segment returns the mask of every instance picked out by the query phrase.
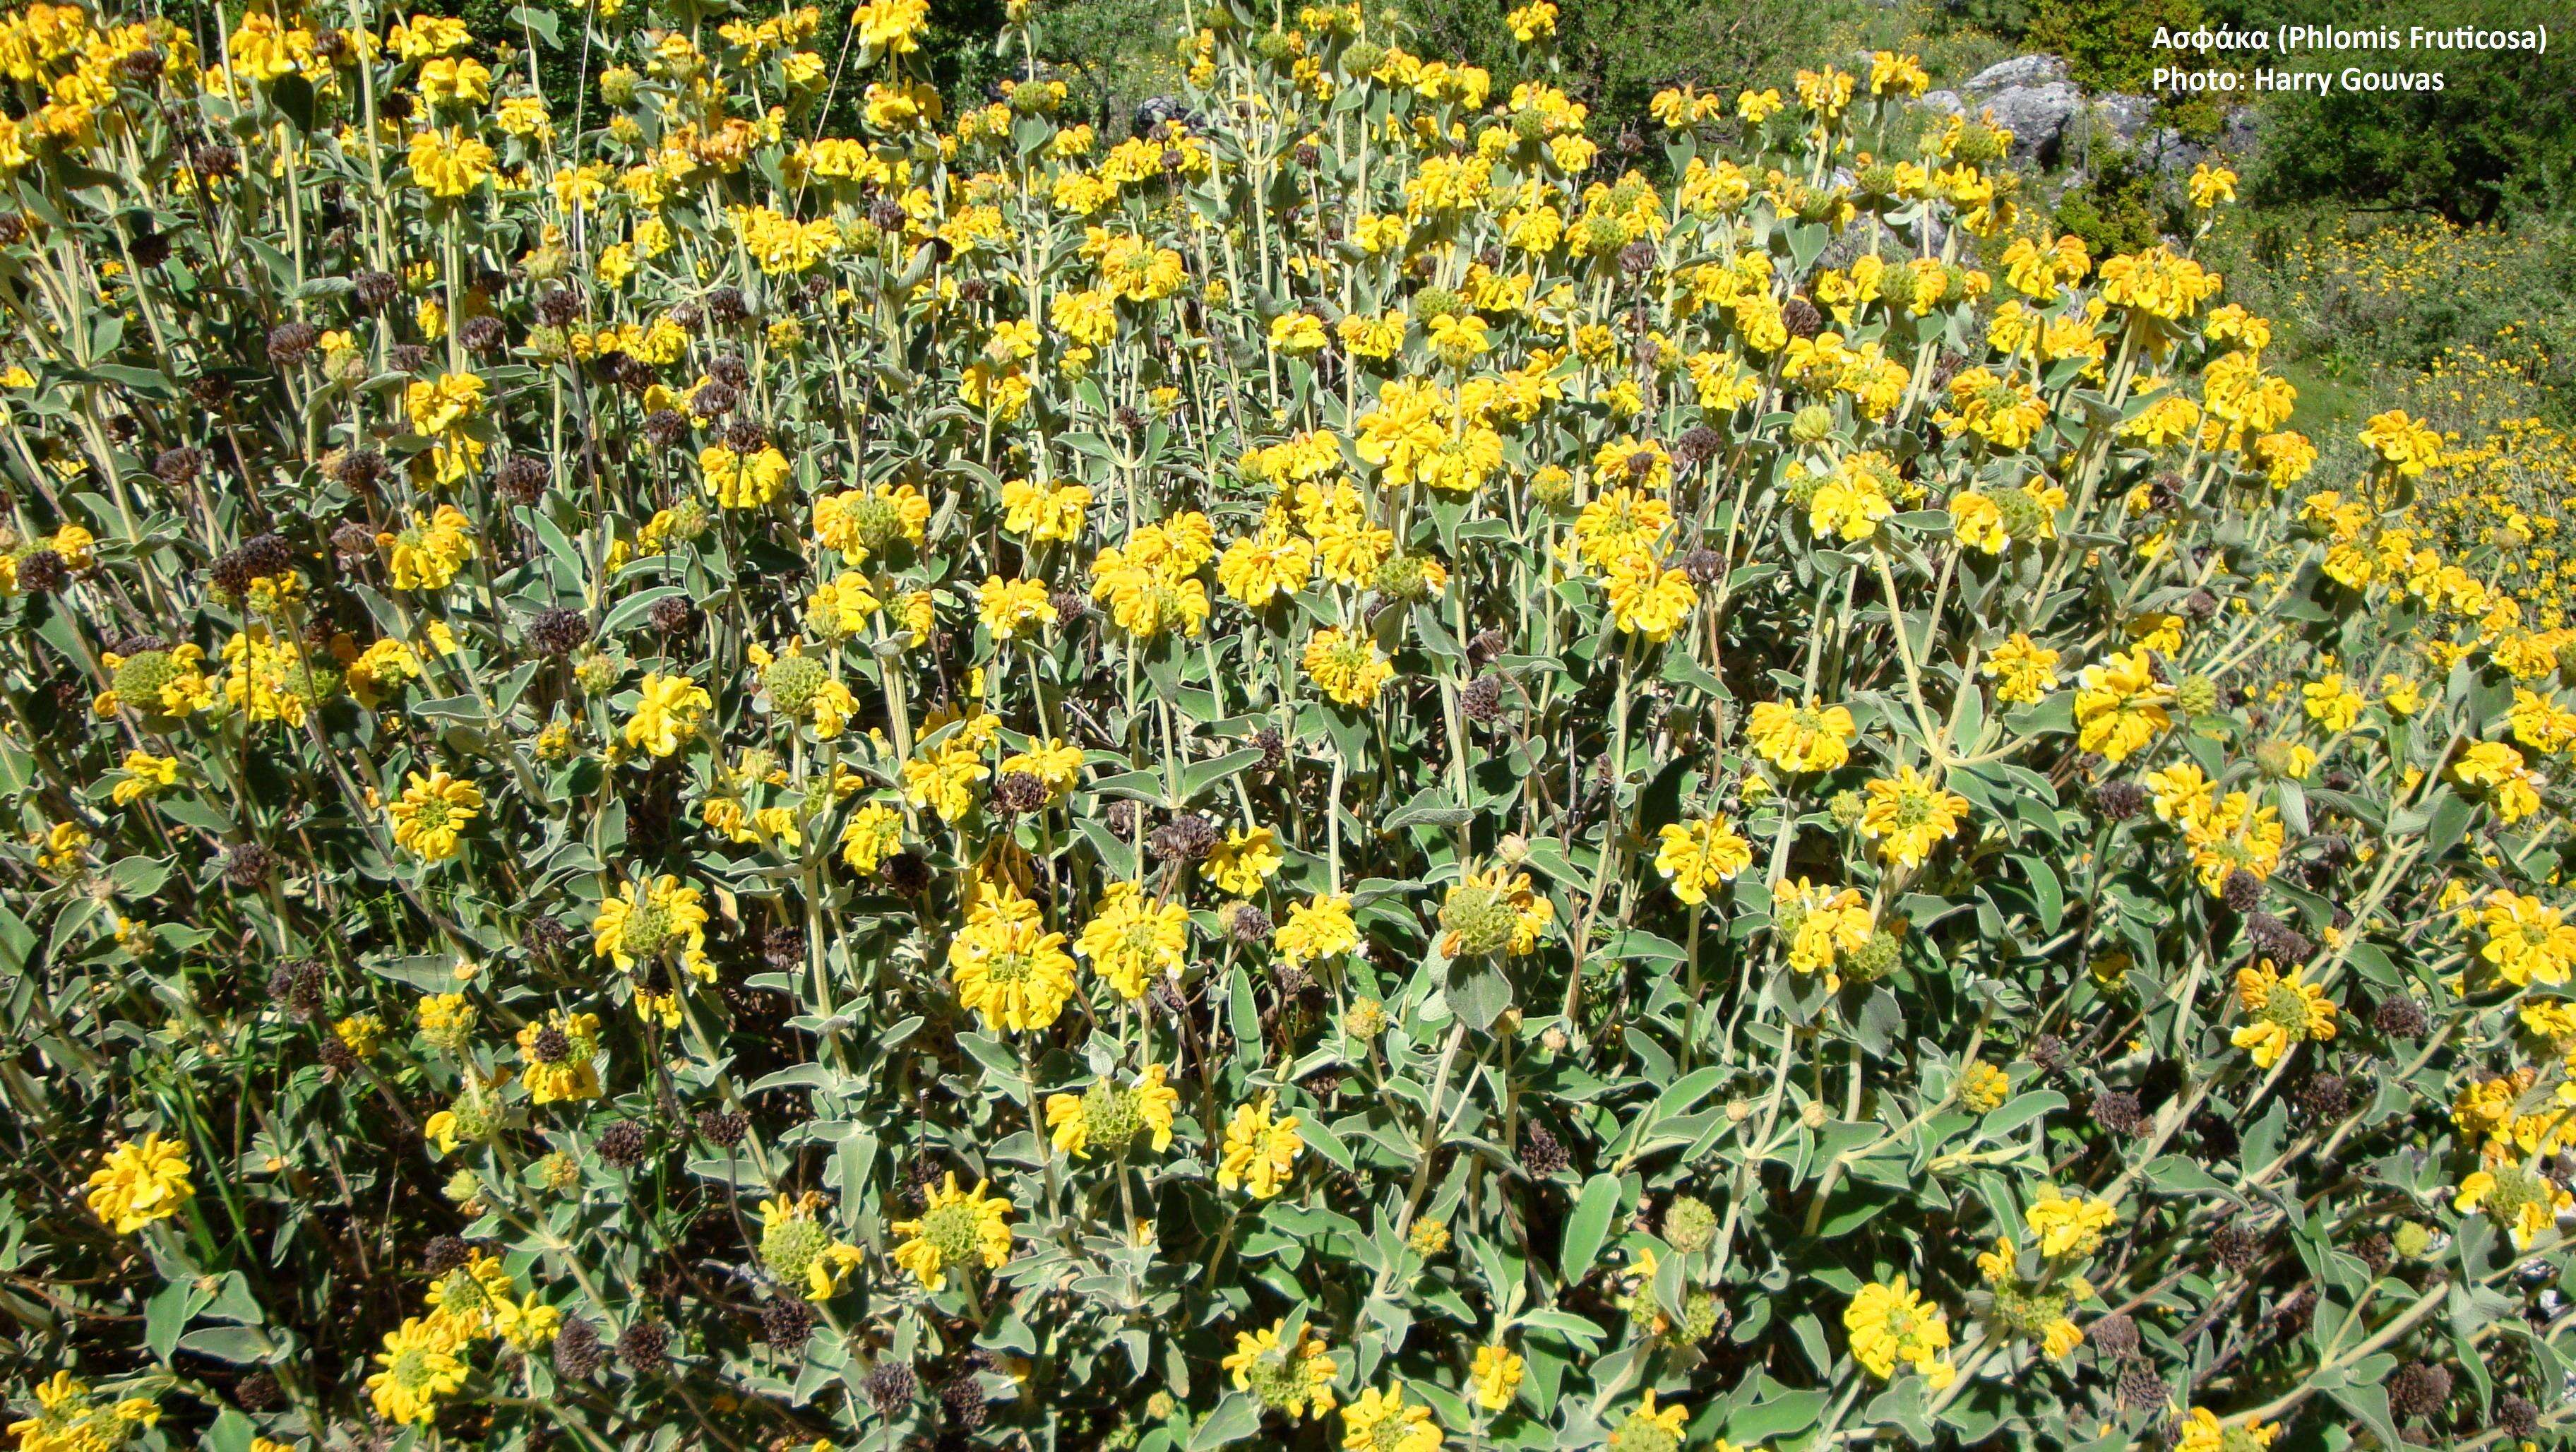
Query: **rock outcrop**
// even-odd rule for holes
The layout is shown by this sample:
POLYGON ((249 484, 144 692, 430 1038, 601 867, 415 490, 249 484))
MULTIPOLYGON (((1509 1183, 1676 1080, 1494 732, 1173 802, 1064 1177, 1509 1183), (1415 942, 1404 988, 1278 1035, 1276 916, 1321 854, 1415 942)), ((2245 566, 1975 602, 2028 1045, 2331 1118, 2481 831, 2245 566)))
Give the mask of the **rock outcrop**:
MULTIPOLYGON (((1953 89, 1931 91, 1918 104, 1937 114, 1987 115, 2013 133, 2012 160, 2046 170, 2064 166, 2088 171, 2102 152, 2115 148, 2164 175, 2180 175, 2210 154, 2210 148, 2186 140, 2174 127, 2156 125, 2156 103, 2153 97, 2114 92, 2089 97, 2071 80, 2067 62, 2056 56, 2032 53, 1995 63, 1953 89)), ((2229 116, 2224 148, 2232 153, 2250 148, 2255 134, 2251 111, 2242 109, 2229 116)))

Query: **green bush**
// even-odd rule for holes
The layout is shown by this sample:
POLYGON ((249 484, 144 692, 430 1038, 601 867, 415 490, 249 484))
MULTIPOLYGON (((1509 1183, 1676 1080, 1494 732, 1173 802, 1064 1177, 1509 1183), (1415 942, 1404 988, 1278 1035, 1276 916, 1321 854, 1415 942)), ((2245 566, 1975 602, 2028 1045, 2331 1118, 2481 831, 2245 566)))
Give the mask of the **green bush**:
POLYGON ((0 17, 0 303, 0 812, 0 1363, 18 1452, 602 1452, 1656 1451, 1921 1445, 2204 1451, 2492 1443, 2565 1424, 2575 926, 2567 923, 2575 662, 2534 472, 2456 495, 2531 515, 2500 533, 2410 502, 2456 465, 2439 433, 2390 411, 2321 462, 2252 317, 2183 241, 2112 257, 2030 238, 1984 128, 1920 129, 1912 63, 1783 66, 1781 110, 1667 97, 1668 182, 1628 175, 1562 93, 1386 46, 1357 10, 1197 9, 1180 98, 1208 122, 1104 140, 1052 82, 989 98, 916 0, 826 17, 638 0, 575 16, 587 102, 560 109, 461 21, 241 14, 213 61, 172 24, 33 4, 0 17))
MULTIPOLYGON (((2260 164, 2252 175, 2256 200, 2273 203, 2316 201, 2385 209, 2431 211, 2460 222, 2492 221, 2516 204, 2559 208, 2576 196, 2576 85, 2562 52, 2544 57, 2521 51, 2358 52, 2301 55, 2284 62, 2309 69, 2440 70, 2446 83, 2440 92, 2334 92, 2326 96, 2281 96, 2265 101, 2260 164)), ((2359 26, 2527 28, 2548 25, 2554 38, 2576 34, 2576 3, 2565 0, 2244 0, 2212 17, 2266 29, 2288 21, 2359 26)))

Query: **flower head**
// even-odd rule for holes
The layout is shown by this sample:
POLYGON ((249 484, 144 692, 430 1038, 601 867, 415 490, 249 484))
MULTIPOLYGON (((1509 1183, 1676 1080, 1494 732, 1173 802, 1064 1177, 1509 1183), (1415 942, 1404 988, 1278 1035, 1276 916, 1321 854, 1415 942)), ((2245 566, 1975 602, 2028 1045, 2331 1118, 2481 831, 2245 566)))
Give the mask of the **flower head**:
POLYGON ((156 1132, 117 1144, 88 1179, 90 1190, 87 1200, 90 1210, 119 1234, 132 1234, 149 1224, 169 1217, 195 1195, 189 1158, 183 1145, 156 1132))
POLYGON ((890 1229, 905 1241, 894 1252, 896 1262, 934 1293, 944 1287, 949 1268, 963 1268, 979 1260, 986 1269, 999 1268, 1012 1257, 1012 1239, 1008 1218, 1013 1206, 1007 1198, 986 1195, 986 1183, 979 1180, 972 1190, 960 1191, 954 1172, 948 1174, 942 1187, 931 1190, 921 1218, 895 1223, 890 1229))

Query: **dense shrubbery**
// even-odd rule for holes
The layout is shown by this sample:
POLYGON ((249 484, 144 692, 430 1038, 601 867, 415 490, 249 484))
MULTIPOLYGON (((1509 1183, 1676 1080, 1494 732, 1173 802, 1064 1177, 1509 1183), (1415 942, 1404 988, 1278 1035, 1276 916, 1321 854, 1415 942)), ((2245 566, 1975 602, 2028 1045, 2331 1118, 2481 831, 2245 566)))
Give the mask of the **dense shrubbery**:
MULTIPOLYGON (((0 22, 17 108, 0 137, 6 471, 7 1024, 0 1298, 20 1446, 814 1446, 1522 1448, 1974 1443, 2221 1450, 2559 1436, 2576 928, 2562 919, 2571 646, 2557 577, 2527 566, 2550 486, 2501 537, 2425 503, 2505 485, 2404 412, 2312 445, 2253 315, 2181 244, 2101 258, 2025 216, 1991 129, 1902 117, 1912 61, 1653 99, 1671 185, 1628 174, 1563 93, 1389 48, 1355 9, 1195 9, 1181 114, 1118 141, 1062 119, 1063 87, 1032 68, 989 105, 921 82, 919 0, 861 6, 846 57, 809 48, 823 18, 627 2, 584 19, 591 76, 568 106, 447 20, 253 10, 204 52, 170 25, 35 4, 0 22)), ((1538 2, 1511 16, 1534 61, 1559 21, 1538 2)), ((2234 179, 2191 178, 2201 227, 2234 179)))

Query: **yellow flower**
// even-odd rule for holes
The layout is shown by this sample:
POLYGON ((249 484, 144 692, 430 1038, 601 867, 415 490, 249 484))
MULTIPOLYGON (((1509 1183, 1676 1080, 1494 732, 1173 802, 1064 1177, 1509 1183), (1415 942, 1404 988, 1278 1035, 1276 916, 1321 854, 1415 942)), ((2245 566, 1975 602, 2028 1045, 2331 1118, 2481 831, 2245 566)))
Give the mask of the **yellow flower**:
POLYGON ((1344 1409, 1344 1452, 1436 1452, 1443 1446, 1443 1435, 1428 1406, 1405 1404, 1403 1382, 1394 1382, 1385 1393, 1374 1388, 1364 1389, 1359 1399, 1344 1409))
POLYGON ((902 813, 884 802, 870 802, 854 812, 844 828, 839 844, 843 861, 854 871, 863 875, 875 873, 884 861, 902 850, 902 813))
POLYGON ((1642 550, 1619 555, 1609 563, 1605 581, 1607 598, 1617 629, 1658 643, 1670 638, 1698 601, 1695 589, 1685 571, 1664 566, 1642 550))
POLYGON ((2056 667, 2061 657, 2058 651, 2037 646, 2027 633, 2015 632, 1989 655, 1979 668, 1984 676, 1998 682, 1996 695, 2000 702, 2034 705, 2057 686, 2058 678, 2056 667))
POLYGON ((415 183, 436 199, 452 199, 464 196, 492 175, 497 155, 490 146, 462 129, 452 128, 444 133, 431 128, 415 134, 410 143, 408 158, 415 183))
POLYGON ((139 1431, 158 1425, 160 1406, 146 1397, 128 1397, 102 1406, 88 1384, 59 1369, 51 1377, 31 1388, 38 1414, 8 1425, 19 1452, 106 1452, 129 1444, 139 1431))
POLYGON ((2337 1031, 2337 1006, 2325 998, 2321 987, 2301 982, 2297 968, 2284 978, 2268 959, 2239 970, 2236 981, 2239 1003, 2254 1020, 2233 1030, 2232 1045, 2249 1050, 2256 1067, 2268 1070, 2301 1041, 2334 1039, 2337 1031))
POLYGON ((1887 495, 1879 466, 1884 457, 1865 453, 1846 460, 1817 487, 1809 506, 1809 528, 1821 540, 1837 538, 1846 543, 1869 539, 1877 533, 1878 524, 1895 512, 1895 504, 1887 495))
POLYGON ((811 523, 817 540, 842 554, 849 563, 858 564, 873 556, 882 556, 901 542, 917 548, 925 542, 931 504, 909 483, 890 487, 882 484, 866 490, 849 490, 816 499, 811 523))
POLYGON ((1471 1388, 1478 1405, 1488 1411, 1501 1411, 1510 1405, 1524 1376, 1525 1366, 1524 1359, 1500 1345, 1485 1345, 1477 1350, 1470 1369, 1471 1388))
POLYGON ((1237 1105, 1227 1126, 1215 1180, 1226 1191, 1241 1188, 1256 1199, 1265 1200, 1278 1196, 1304 1147, 1297 1115, 1275 1116, 1275 1094, 1265 1093, 1258 1101, 1237 1105))
POLYGON ((1943 1314, 1910 1288, 1902 1275, 1890 1282, 1866 1284, 1856 1295, 1843 1316, 1854 1358, 1882 1380, 1894 1377, 1899 1361, 1909 1364, 1938 1389, 1955 1380, 1956 1368, 1941 1355, 1953 1342, 1943 1314))
POLYGON ((1555 918, 1553 902, 1535 892, 1528 873, 1510 874, 1500 867, 1484 872, 1469 871, 1447 891, 1439 920, 1444 931, 1439 941, 1440 950, 1448 956, 1495 955, 1523 956, 1535 950, 1540 937, 1555 918))
POLYGON ((456 854, 464 827, 478 815, 485 802, 480 789, 471 782, 451 777, 442 769, 434 769, 427 777, 411 772, 404 794, 388 808, 395 842, 429 863, 446 860, 456 854))
POLYGON ((1990 1063, 1981 1060, 1971 1063, 1961 1075, 1958 1091, 1959 1101, 1973 1112, 1981 1114, 1990 1112, 2004 1102, 2010 1090, 2009 1078, 2005 1071, 1990 1063))
POLYGON ((378 535, 378 546, 387 554, 391 583, 396 589, 434 591, 450 586, 463 563, 477 554, 468 517, 452 506, 440 505, 431 516, 413 515, 411 525, 400 532, 378 535))
POLYGON ((988 768, 983 765, 980 748, 964 737, 954 737, 926 748, 903 765, 904 794, 911 805, 932 807, 944 821, 956 821, 973 809, 973 786, 991 776, 988 768))
POLYGON ((792 465, 775 446, 764 446, 755 453, 743 454, 721 444, 705 448, 698 455, 704 489, 726 509, 746 509, 764 506, 780 496, 792 471, 792 465))
POLYGON ((2544 784, 2538 774, 2526 768, 2521 753, 2503 742, 2476 742, 2462 751, 2450 770, 2454 779, 2466 787, 2482 788, 2504 822, 2511 823, 2538 811, 2541 804, 2538 788, 2544 784))
POLYGON ((1075 943, 1074 953, 1082 957, 1128 1001, 1141 999, 1155 975, 1177 975, 1186 964, 1188 912, 1180 903, 1157 903, 1147 898, 1140 884, 1112 883, 1075 943))
POLYGON ((656 757, 668 757, 678 750, 685 739, 695 737, 705 714, 714 708, 711 696, 689 676, 656 672, 647 673, 639 688, 639 698, 624 728, 624 740, 629 747, 642 747, 656 757))
POLYGON ((1828 772, 1839 768, 1848 760, 1850 744, 1858 737, 1857 725, 1845 706, 1820 707, 1812 697, 1802 708, 1775 701, 1758 703, 1751 709, 1746 727, 1750 744, 1760 756, 1785 770, 1800 772, 1828 772))
POLYGON ((968 913, 968 921, 951 942, 947 963, 961 1006, 978 1014, 987 1032, 1043 1029, 1055 1022, 1074 990, 1074 960, 1063 950, 1064 934, 1043 931, 1035 905, 1006 889, 985 894, 968 913))
POLYGON ((1096 1081, 1084 1095, 1054 1094, 1046 1102, 1046 1120, 1055 1149, 1085 1159, 1095 1144, 1113 1154, 1124 1154, 1139 1133, 1150 1133, 1153 1150, 1161 1152, 1170 1146, 1179 1092, 1168 1086, 1166 1066, 1150 1064, 1133 1087, 1120 1084, 1111 1076, 1096 1081))
POLYGON ((1260 608, 1275 599, 1296 595, 1310 581, 1315 561, 1315 545, 1292 531, 1287 510, 1275 505, 1270 511, 1259 534, 1240 538, 1230 544, 1216 566, 1219 584, 1232 598, 1249 607, 1260 608))
POLYGON ((1028 750, 1004 758, 999 769, 1003 775, 1022 774, 1037 778, 1047 789, 1051 797, 1060 795, 1079 781, 1083 762, 1082 750, 1057 738, 1050 737, 1033 743, 1028 750))
POLYGON ((2181 1421, 2174 1452, 2257 1452, 2270 1446, 2278 1433, 2279 1428, 2249 1419, 2241 1426, 2231 1429, 2222 1424, 2215 1414, 2204 1408, 2192 1408, 2181 1421))
POLYGON ((2303 686, 2302 693, 2304 709, 2309 718, 2329 732, 2348 731, 2368 703, 2359 693, 2350 689, 2343 674, 2338 672, 2303 686))
POLYGON ((534 1104, 595 1099, 602 1089, 594 1061, 598 1051, 599 1018, 590 1013, 567 1014, 551 1009, 543 1022, 529 1022, 515 1037, 522 1064, 522 1075, 534 1104))
POLYGON ((2236 173, 2223 166, 2213 167, 2205 162, 2195 165, 2187 184, 2189 195, 2194 206, 2202 211, 2212 210, 2222 201, 2232 202, 2237 199, 2236 186, 2238 179, 2236 173))
POLYGON ((808 597, 806 608, 806 622, 819 635, 832 640, 856 634, 869 617, 879 612, 883 606, 868 578, 858 571, 844 571, 820 583, 808 597))
POLYGON ((783 1282, 801 1286, 806 1299, 820 1303, 837 1294, 851 1271, 866 1259, 857 1247, 836 1240, 824 1226, 818 1213, 825 1200, 819 1193, 809 1192, 793 1199, 783 1196, 762 1202, 759 1211, 763 1224, 758 1250, 763 1267, 783 1282))
POLYGON ((979 1180, 972 1191, 960 1191, 954 1172, 947 1174, 943 1187, 931 1191, 921 1218, 892 1224, 892 1232, 905 1240, 893 1253, 897 1264, 914 1275, 921 1285, 934 1292, 944 1288, 949 1267, 963 1268, 979 1258, 986 1269, 999 1268, 1010 1260, 1013 1241, 1007 1218, 1014 1207, 1007 1197, 986 1195, 987 1182, 979 1180))
POLYGON ((1831 889, 1813 884, 1803 877, 1794 882, 1784 881, 1773 884, 1775 931, 1789 940, 1788 966, 1804 973, 1827 969, 1868 944, 1876 933, 1876 920, 1861 893, 1854 888, 1831 889))
POLYGON ((2411 418, 2403 410, 2391 410, 2370 417, 2358 439, 2373 449, 2403 477, 2418 477, 2443 462, 2443 440, 2440 434, 2411 418))
POLYGON ((425 62, 417 76, 421 99, 434 106, 489 103, 491 73, 487 67, 470 57, 444 57, 425 62))
POLYGON ((2462 1214, 2482 1211, 2507 1232, 2510 1242, 2517 1250, 2526 1249, 2554 1227, 2558 1216, 2576 1207, 2576 1197, 2516 1159, 2499 1162, 2490 1157, 2490 1168, 2477 1170, 2464 1178, 2453 1205, 2462 1214))
POLYGON ((2114 766, 2142 749, 2172 725, 2166 706, 2173 700, 2172 690, 2157 679, 2146 648, 2142 646, 2126 653, 2114 653, 2080 672, 2074 710, 2081 749, 2101 755, 2114 766))
POLYGON ((2576 972, 2576 925, 2564 921, 2559 910, 2530 897, 2498 888, 2477 917, 2486 939, 2479 956, 2516 987, 2526 987, 2535 982, 2550 986, 2565 985, 2576 972))
POLYGON ((1048 601, 1046 582, 1039 580, 1006 580, 998 575, 988 576, 976 598, 979 618, 995 640, 1014 640, 1055 624, 1055 606, 1048 601))
POLYGON ((2266 881, 2279 863, 2286 835, 2275 806, 2254 807, 2246 792, 2229 792, 2201 819, 2184 821, 2184 834, 2200 884, 2213 896, 2222 895, 2229 875, 2240 869, 2266 881))
POLYGON ((2183 762, 2145 776, 2144 783, 2151 795, 2153 809, 2159 820, 2189 828, 2203 827, 2214 819, 2217 811, 2215 786, 2195 763, 2183 762))
POLYGON ((2094 1197, 2066 1197, 2055 1185, 2045 1185, 2025 1217, 2029 1229, 2039 1239, 2041 1254, 2053 1258, 2074 1255, 2089 1255, 2099 1247, 2103 1232, 2118 1223, 2114 1207, 2107 1201, 2094 1197))
POLYGON ((111 791, 111 800, 118 806, 130 805, 134 801, 157 794, 159 790, 175 784, 179 777, 180 762, 177 757, 157 757, 142 750, 129 750, 124 758, 120 775, 111 791))
POLYGON ((415 1007, 415 1021, 423 1038, 434 1047, 453 1053, 461 1053, 470 1042, 471 1033, 479 1015, 477 1008, 460 992, 425 996, 415 1007))
POLYGON ((465 1262, 446 1273, 429 1287, 425 1299, 432 1320, 451 1327, 469 1341, 493 1334, 497 1306, 516 1295, 516 1285, 499 1258, 481 1250, 470 1251, 465 1262))
POLYGON ((454 1395, 464 1384, 469 1370, 459 1354, 468 1340, 461 1326, 443 1317, 407 1318, 399 1329, 383 1336, 383 1350, 373 1358, 382 1369, 365 1380, 377 1414, 390 1422, 406 1425, 426 1424, 435 1418, 439 1399, 454 1395))
POLYGON ((1945 791, 1907 765, 1892 779, 1874 779, 1867 783, 1868 800, 1859 828, 1864 836, 1878 842, 1880 860, 1909 869, 1920 866, 1935 845, 1952 837, 1971 804, 1964 797, 1945 791))
POLYGON ((1070 541, 1079 536, 1093 493, 1081 484, 1061 483, 1043 488, 1020 478, 1006 483, 1001 496, 1005 511, 1003 527, 1006 532, 1028 538, 1032 543, 1070 541))
POLYGON ((1229 829, 1226 839, 1212 848, 1198 870, 1219 891, 1239 897, 1249 897, 1259 891, 1262 884, 1284 864, 1284 856, 1270 827, 1256 827, 1247 832, 1240 828, 1229 829))
POLYGON ((1734 830, 1731 819, 1722 814, 1685 823, 1666 824, 1660 830, 1660 846, 1653 865, 1671 884, 1675 898, 1695 907, 1705 901, 1709 891, 1732 879, 1751 863, 1751 845, 1734 830))
POLYGON ((123 1141, 111 1149, 100 1167, 89 1176, 88 1208, 118 1234, 131 1234, 152 1223, 175 1214, 181 1204, 194 1197, 190 1163, 185 1148, 177 1140, 166 1140, 155 1130, 139 1141, 123 1141))
POLYGON ((1273 945, 1286 965, 1295 966, 1347 952, 1358 945, 1358 934, 1351 913, 1352 904, 1348 896, 1317 894, 1304 903, 1291 903, 1287 919, 1274 930, 1273 945))
POLYGON ((649 963, 676 946, 682 966, 703 981, 713 981, 714 967, 707 957, 705 927, 710 918, 697 887, 684 885, 676 876, 664 874, 647 883, 625 882, 617 895, 603 899, 591 926, 595 957, 608 957, 622 973, 634 973, 639 963, 649 963))
POLYGON ((1347 633, 1336 627, 1323 627, 1310 638, 1303 651, 1304 671, 1329 698, 1344 706, 1357 708, 1372 705, 1382 685, 1394 675, 1392 664, 1366 633, 1347 633))
POLYGON ((1331 1386, 1338 1369, 1321 1337, 1310 1327, 1302 1328, 1293 1344, 1283 1344, 1284 1319, 1263 1330, 1236 1333, 1234 1352, 1222 1359, 1220 1368, 1231 1373, 1234 1387, 1252 1393, 1263 1405, 1296 1421, 1329 1413, 1337 1403, 1331 1386))
POLYGON ((1272 348, 1294 356, 1306 356, 1325 347, 1327 337, 1321 319, 1312 313, 1300 311, 1282 314, 1272 320, 1269 330, 1269 341, 1272 348))
POLYGON ((1605 569, 1611 562, 1632 554, 1655 554, 1676 523, 1668 501, 1622 484, 1586 504, 1573 526, 1575 557, 1594 569, 1605 569))
POLYGON ((380 1045, 384 1029, 383 1021, 374 1013, 359 1013, 342 1017, 332 1024, 333 1035, 360 1059, 371 1057, 380 1045))

